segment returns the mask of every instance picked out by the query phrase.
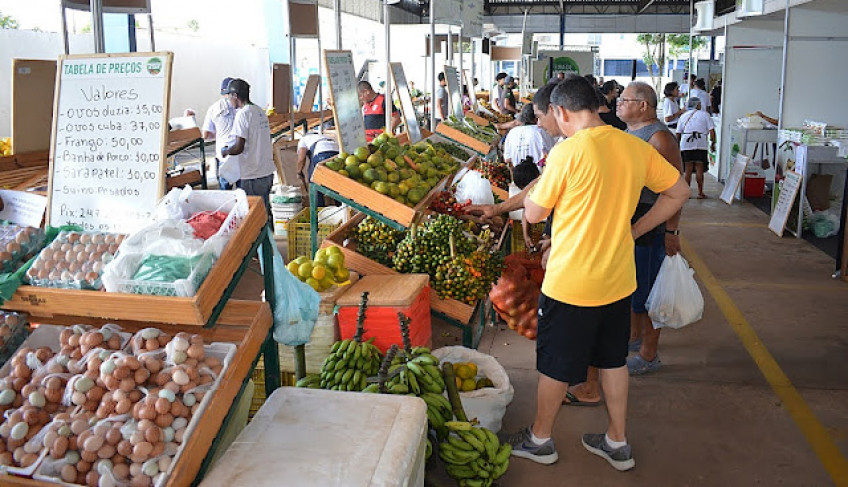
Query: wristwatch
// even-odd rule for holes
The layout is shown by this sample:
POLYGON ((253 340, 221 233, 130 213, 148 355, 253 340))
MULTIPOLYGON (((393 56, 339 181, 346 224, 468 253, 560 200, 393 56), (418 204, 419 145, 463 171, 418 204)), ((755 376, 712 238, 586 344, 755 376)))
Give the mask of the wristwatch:
POLYGON ((665 233, 677 236, 679 236, 680 232, 680 230, 679 229, 671 230, 667 229, 666 228, 665 233))

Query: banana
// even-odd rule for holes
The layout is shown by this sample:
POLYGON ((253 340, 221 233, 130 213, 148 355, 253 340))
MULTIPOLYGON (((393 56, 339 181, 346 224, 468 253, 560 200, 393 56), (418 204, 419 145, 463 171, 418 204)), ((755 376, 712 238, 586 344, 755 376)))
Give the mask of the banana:
POLYGON ((417 395, 421 394, 421 389, 418 381, 414 373, 410 373, 407 377, 409 385, 410 391, 417 395))
POLYGON ((415 355, 426 354, 430 353, 430 349, 426 347, 422 346, 417 346, 412 349, 412 353, 415 357, 415 355))
POLYGON ((465 465, 475 460, 479 457, 480 453, 476 451, 466 451, 457 449, 448 443, 444 442, 440 445, 440 458, 451 464, 461 465, 465 465))
POLYGON ((460 487, 483 487, 484 485, 484 479, 464 479, 460 481, 460 487))
POLYGON ((509 465, 509 461, 508 459, 502 463, 496 464, 492 472, 491 478, 496 479, 500 478, 507 470, 509 465))
POLYGON ((427 414, 428 420, 434 429, 440 429, 444 427, 445 422, 441 415, 436 412, 430 408, 427 408, 427 414))
POLYGON ((453 431, 467 431, 471 430, 472 426, 471 422, 463 421, 449 421, 444 424, 447 428, 453 431))
POLYGON ((407 394, 409 391, 408 386, 404 384, 394 384, 390 387, 389 391, 393 394, 407 394))
POLYGON ((418 377, 422 377, 425 381, 426 379, 432 380, 426 372, 422 369, 421 369, 419 365, 411 361, 406 364, 407 368, 410 372, 418 377))
POLYGON ((462 439, 473 447, 477 451, 481 453, 486 452, 486 447, 484 443, 480 441, 476 435, 472 432, 477 428, 472 428, 471 430, 465 431, 455 431, 462 439))
POLYGON ((359 346, 359 343, 354 340, 351 340, 348 345, 346 351, 346 353, 351 354, 355 353, 355 349, 359 346))
POLYGON ((351 381, 354 385, 359 386, 360 383, 363 376, 361 370, 355 370, 353 376, 352 375, 351 381))
POLYGON ((429 459, 432 455, 433 450, 431 438, 428 438, 426 443, 425 456, 425 460, 429 460, 429 459))
POLYGON ((486 428, 478 428, 476 429, 481 432, 478 434, 478 438, 481 434, 487 439, 483 442, 486 446, 487 457, 490 461, 495 459, 497 454, 500 447, 500 441, 494 433, 490 430, 486 428))
POLYGON ((362 392, 369 393, 375 393, 379 392, 379 385, 375 383, 373 383, 362 389, 362 392))
POLYGON ((360 390, 365 388, 367 385, 367 378, 366 374, 362 374, 360 380, 359 384, 359 388, 360 390))
POLYGON ((436 357, 428 353, 426 354, 418 355, 411 361, 417 364, 426 365, 438 365, 439 361, 436 357))
POLYGON ((354 360, 359 361, 359 360, 362 356, 363 348, 360 344, 356 344, 358 345, 354 347, 353 357, 354 355, 354 360))
POLYGON ((470 443, 459 437, 453 435, 449 435, 447 439, 448 443, 449 443, 459 449, 467 451, 471 451, 475 449, 470 443))
POLYGON ((474 478, 476 475, 473 469, 465 465, 460 465, 446 464, 446 471, 450 477, 457 480, 474 478))
POLYGON ((493 460, 494 464, 499 465, 505 462, 508 462, 511 452, 511 446, 507 443, 505 443, 500 446, 493 460))
POLYGON ((336 362, 335 363, 333 370, 337 371, 345 369, 347 366, 347 359, 343 358, 336 362))
POLYGON ((343 384, 347 384, 350 383, 352 377, 353 377, 354 373, 354 369, 348 369, 343 372, 340 382, 339 380, 339 382, 343 384))

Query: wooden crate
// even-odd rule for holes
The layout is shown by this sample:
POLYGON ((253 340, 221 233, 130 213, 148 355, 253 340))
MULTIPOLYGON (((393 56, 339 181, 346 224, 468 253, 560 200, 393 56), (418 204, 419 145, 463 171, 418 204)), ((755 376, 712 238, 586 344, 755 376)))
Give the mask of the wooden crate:
POLYGON ((57 315, 68 315, 119 320, 130 320, 202 326, 206 323, 243 260, 269 220, 260 197, 249 197, 250 211, 228 243, 220 257, 211 270, 194 297, 162 297, 146 295, 102 292, 29 286, 21 286, 9 301, 4 304, 5 309, 23 311, 35 316, 46 317, 57 315))
POLYGON ((423 212, 427 209, 432 198, 442 190, 453 176, 452 174, 446 175, 415 207, 410 207, 359 183, 326 167, 324 161, 316 166, 311 181, 334 191, 340 195, 376 212, 406 227, 418 219, 423 212))
MULTIPOLYGON (((355 247, 349 243, 345 246, 345 241, 350 231, 364 219, 365 215, 360 213, 328 236, 322 243, 320 247, 338 246, 345 256, 345 263, 346 267, 362 276, 371 275, 390 275, 399 274, 397 271, 372 260, 356 252, 355 247)), ((453 299, 440 299, 435 292, 430 292, 430 304, 432 309, 463 323, 468 323, 472 317, 475 307, 453 299)))
MULTIPOLYGON (((211 401, 199 420, 199 425, 184 444, 184 450, 164 487, 175 487, 189 485, 195 480, 212 443, 223 424, 225 418, 236 399, 242 384, 250 374, 253 363, 270 331, 272 320, 271 313, 267 303, 255 301, 243 301, 231 300, 224 309, 215 327, 188 330, 184 327, 165 325, 154 325, 172 335, 180 331, 189 331, 203 336, 205 342, 225 342, 237 344, 238 349, 234 358, 223 375, 218 389, 214 392, 211 401)), ((7 486, 25 486, 54 487, 59 484, 8 475, 0 476, 0 483, 7 486)), ((69 324, 81 323, 101 326, 106 321, 98 318, 86 318, 56 315, 50 324, 69 324)), ((117 321, 120 326, 133 333, 149 326, 149 323, 133 321, 117 321)))
POLYGON ((469 111, 465 113, 465 117, 473 121, 477 124, 485 127, 490 125, 491 122, 487 119, 472 112, 469 111))
POLYGON ((25 153, 15 154, 10 156, 0 157, 0 188, 18 190, 23 191, 28 189, 47 185, 49 170, 49 151, 38 151, 25 153))
POLYGON ((437 127, 436 132, 483 155, 489 154, 496 145, 498 141, 489 144, 468 135, 441 122, 437 127))

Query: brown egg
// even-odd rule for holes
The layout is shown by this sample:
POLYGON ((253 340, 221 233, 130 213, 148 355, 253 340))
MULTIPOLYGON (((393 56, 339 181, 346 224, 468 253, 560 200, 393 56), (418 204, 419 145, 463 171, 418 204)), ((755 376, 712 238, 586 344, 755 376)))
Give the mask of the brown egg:
POLYGON ((129 466, 124 463, 117 463, 113 462, 113 467, 112 472, 118 480, 124 480, 128 478, 129 474, 129 466))
POLYGON ((98 450, 97 454, 100 459, 106 459, 111 458, 115 455, 116 451, 115 446, 106 443, 98 450))
POLYGON ((97 453, 96 451, 90 451, 84 450, 80 452, 81 460, 86 462, 91 463, 95 462, 98 458, 97 453))
POLYGON ((133 477, 130 483, 131 487, 148 487, 151 485, 152 479, 144 474, 141 474, 133 477))
POLYGON ((140 401, 142 397, 142 392, 136 389, 136 390, 131 391, 128 396, 131 401, 136 402, 140 401))
POLYGON ((161 429, 157 426, 153 425, 152 427, 145 430, 144 436, 146 441, 153 445, 154 445, 160 442, 162 438, 162 433, 161 429))
POLYGON ((125 456, 131 455, 133 450, 133 446, 129 440, 121 440, 117 445, 116 449, 117 449, 118 454, 125 456))
POLYGON ((153 447, 151 443, 146 441, 136 444, 133 448, 133 455, 146 458, 148 457, 152 451, 153 447))
POLYGON ((199 360, 203 358, 205 352, 202 344, 195 343, 195 344, 190 345, 187 351, 188 357, 199 360))
POLYGON ((141 408, 139 416, 139 419, 143 419, 154 420, 157 416, 156 412, 155 407, 151 406, 146 406, 141 408))
POLYGON ((111 445, 116 445, 122 440, 122 436, 121 432, 119 428, 111 428, 106 434, 106 442, 111 445))
POLYGON ((69 232, 67 236, 66 241, 72 244, 76 243, 80 241, 82 235, 85 235, 77 232, 69 232))
POLYGON ((100 474, 93 470, 87 473, 85 477, 85 482, 88 487, 98 487, 100 478, 100 474))
POLYGON ((6 244, 5 248, 6 252, 13 254, 16 254, 20 252, 22 248, 20 244, 16 242, 10 242, 6 244))
POLYGON ((117 350, 121 348, 122 343, 120 335, 116 334, 114 334, 108 341, 108 348, 112 350, 117 350))
POLYGON ((136 384, 133 378, 128 377, 120 381, 120 383, 119 388, 124 391, 126 392, 130 392, 131 391, 135 388, 136 384))
POLYGON ((149 351, 157 350, 157 349, 161 348, 160 344, 158 340, 154 338, 155 339, 149 339, 145 341, 145 349, 149 351))
POLYGON ((60 436, 53 441, 50 451, 50 455, 56 459, 62 458, 65 454, 68 448, 68 438, 60 436))
POLYGON ((174 419, 174 415, 168 413, 158 415, 155 421, 156 425, 160 427, 160 428, 164 428, 169 426, 173 423, 174 419))
POLYGON ((129 367, 125 366, 117 366, 113 372, 114 377, 120 380, 127 378, 130 374, 130 370, 129 367))
POLYGON ((115 408, 115 413, 120 414, 125 414, 131 410, 132 406, 132 401, 128 398, 124 398, 117 402, 115 408))
POLYGON ((136 384, 141 384, 147 381, 150 376, 150 372, 146 369, 140 368, 134 372, 134 380, 136 384))
POLYGON ((76 468, 79 473, 83 473, 84 474, 91 470, 92 462, 90 461, 85 460, 81 460, 76 464, 76 468))
POLYGON ((161 415, 169 412, 171 408, 171 403, 165 398, 160 397, 156 400, 155 407, 157 413, 161 415))
POLYGON ((154 444, 154 446, 153 450, 151 454, 151 457, 157 457, 161 456, 164 452, 165 448, 165 443, 161 442, 154 444))
POLYGON ((61 467, 60 475, 63 481, 70 483, 74 482, 76 478, 77 474, 77 469, 72 465, 66 464, 61 467))

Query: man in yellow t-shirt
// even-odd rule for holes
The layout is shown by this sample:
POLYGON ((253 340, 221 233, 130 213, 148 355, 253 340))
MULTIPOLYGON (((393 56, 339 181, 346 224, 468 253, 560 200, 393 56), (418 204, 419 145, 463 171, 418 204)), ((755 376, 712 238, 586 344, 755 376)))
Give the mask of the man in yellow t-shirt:
POLYGON ((597 114, 599 102, 594 88, 583 78, 564 79, 554 90, 550 99, 558 127, 568 137, 550 152, 544 174, 525 200, 525 217, 530 223, 542 221, 554 212, 551 250, 539 304, 537 347, 537 368, 540 372, 535 423, 514 434, 503 436, 512 446, 512 454, 544 464, 554 463, 558 457, 552 438, 552 429, 569 384, 585 381, 588 365, 600 368, 609 421, 606 434, 584 434, 582 440, 585 449, 604 458, 617 470, 628 470, 635 465, 625 434, 626 410, 629 376, 626 364, 630 331, 630 296, 636 288, 634 239, 675 215, 689 197, 689 191, 678 170, 672 166, 649 144, 604 123, 597 114), (652 209, 634 224, 630 224, 643 186, 661 195, 652 209))

